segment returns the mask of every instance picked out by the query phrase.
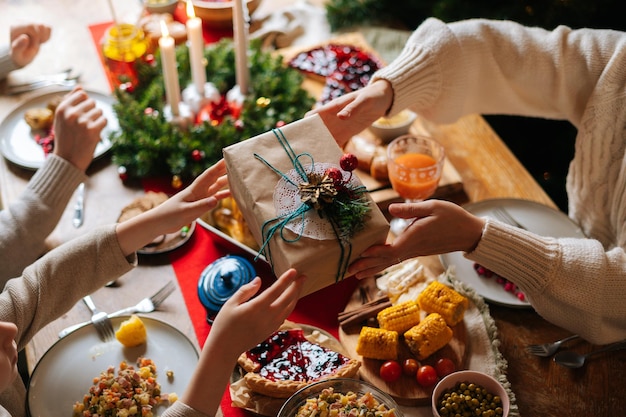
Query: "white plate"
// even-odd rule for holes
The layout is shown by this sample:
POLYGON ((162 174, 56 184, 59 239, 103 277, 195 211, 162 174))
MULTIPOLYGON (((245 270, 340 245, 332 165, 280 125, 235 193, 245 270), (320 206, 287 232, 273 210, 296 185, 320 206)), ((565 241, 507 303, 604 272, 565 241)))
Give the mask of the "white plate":
MULTIPOLYGON (((186 388, 198 361, 198 352, 190 340, 177 329, 161 321, 142 316, 142 320, 146 325, 148 340, 146 344, 133 348, 125 348, 116 340, 104 343, 100 340, 93 325, 84 326, 56 342, 44 355, 36 366, 30 380, 27 403, 31 417, 46 417, 71 416, 73 404, 82 399, 92 385, 92 380, 108 367, 113 365, 117 371, 122 360, 134 365, 139 356, 152 359, 157 367, 157 380, 161 385, 163 393, 175 393, 181 396, 186 388), (169 379, 165 373, 169 370, 173 371, 173 378, 169 379)), ((112 318, 115 329, 129 316, 112 318)), ((157 414, 161 414, 167 405, 157 407, 157 414)))
MULTIPOLYGON (((503 207, 511 216, 528 230, 546 237, 565 237, 584 238, 584 235, 578 226, 564 213, 538 203, 527 200, 515 199, 491 199, 464 206, 468 211, 478 216, 495 217, 491 211, 496 207, 503 207)), ((479 276, 474 269, 474 263, 464 257, 462 252, 453 252, 439 256, 445 268, 451 265, 456 267, 456 277, 471 286, 474 290, 488 301, 505 306, 516 307, 531 307, 527 301, 521 301, 513 294, 504 290, 501 284, 496 283, 494 279, 488 279, 479 276)))
MULTIPOLYGON (((64 90, 44 94, 33 98, 27 102, 20 105, 9 114, 0 125, 0 150, 6 159, 24 168, 35 170, 41 167, 46 158, 41 146, 34 139, 36 134, 40 134, 43 132, 32 130, 23 117, 27 109, 45 107, 53 97, 66 94, 69 90, 64 90)), ((101 134, 101 140, 96 147, 94 154, 94 159, 102 156, 111 148, 112 144, 109 138, 111 132, 119 130, 118 121, 112 107, 114 101, 113 97, 94 92, 87 91, 88 95, 96 101, 96 106, 102 110, 108 122, 101 134)))

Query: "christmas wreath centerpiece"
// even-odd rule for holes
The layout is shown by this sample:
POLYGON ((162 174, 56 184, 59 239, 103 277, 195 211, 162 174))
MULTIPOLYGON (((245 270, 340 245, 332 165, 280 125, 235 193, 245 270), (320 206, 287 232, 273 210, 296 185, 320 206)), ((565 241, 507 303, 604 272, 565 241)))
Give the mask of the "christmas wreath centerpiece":
MULTIPOLYGON (((249 57, 251 93, 244 97, 243 102, 233 103, 227 99, 227 94, 236 85, 235 53, 231 39, 224 39, 204 49, 207 80, 214 85, 220 96, 220 100, 212 101, 200 109, 195 117, 195 122, 188 126, 181 126, 170 122, 165 115, 165 90, 159 56, 149 56, 137 63, 138 83, 134 86, 129 83, 123 84, 113 92, 117 100, 113 107, 118 118, 120 129, 111 135, 113 163, 118 166, 118 173, 123 180, 135 178, 158 177, 170 177, 173 188, 178 188, 198 175, 204 170, 222 158, 222 148, 299 119, 314 105, 315 99, 302 87, 303 75, 297 70, 284 65, 282 57, 262 50, 258 41, 250 44, 249 57)), ((190 84, 190 65, 187 45, 179 45, 176 49, 179 83, 184 87, 190 84)))

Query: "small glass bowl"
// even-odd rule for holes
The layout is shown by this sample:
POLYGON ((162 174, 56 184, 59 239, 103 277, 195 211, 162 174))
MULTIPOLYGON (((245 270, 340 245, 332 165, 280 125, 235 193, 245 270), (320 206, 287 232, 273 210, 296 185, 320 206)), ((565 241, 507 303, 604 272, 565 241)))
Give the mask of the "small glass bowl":
POLYGON ((311 384, 293 394, 284 404, 279 411, 277 417, 295 417, 300 407, 305 404, 308 399, 317 398, 323 390, 332 387, 335 393, 346 393, 350 391, 355 393, 359 397, 367 393, 371 393, 374 398, 380 403, 385 405, 389 410, 394 409, 396 417, 403 417, 403 413, 399 409, 398 405, 392 397, 378 388, 364 381, 355 379, 345 378, 332 378, 311 384))

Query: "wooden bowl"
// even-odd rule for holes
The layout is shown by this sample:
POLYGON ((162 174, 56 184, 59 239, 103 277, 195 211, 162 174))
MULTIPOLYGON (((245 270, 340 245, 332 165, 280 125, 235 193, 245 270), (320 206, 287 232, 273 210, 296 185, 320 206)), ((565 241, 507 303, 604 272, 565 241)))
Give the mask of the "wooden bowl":
MULTIPOLYGON (((194 11, 197 17, 201 18, 203 22, 208 26, 216 28, 233 28, 233 12, 233 1, 205 0, 192 0, 194 11)), ((258 7, 261 1, 262 0, 247 0, 248 12, 250 16, 258 7)))

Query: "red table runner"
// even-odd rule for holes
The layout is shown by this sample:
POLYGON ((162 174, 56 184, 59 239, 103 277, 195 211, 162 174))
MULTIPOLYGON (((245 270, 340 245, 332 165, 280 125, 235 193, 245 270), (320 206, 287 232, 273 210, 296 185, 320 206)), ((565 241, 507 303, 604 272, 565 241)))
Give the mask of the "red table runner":
MULTIPOLYGON (((259 275, 263 280, 264 288, 271 284, 275 278, 268 264, 262 261, 255 262, 245 250, 225 246, 220 238, 198 224, 194 233, 187 244, 173 252, 169 256, 186 304, 187 311, 194 327, 198 343, 202 347, 210 331, 210 326, 206 319, 206 312, 198 297, 197 286, 202 271, 211 263, 221 257, 230 254, 242 255, 252 261, 259 275)), ((358 281, 353 278, 348 278, 334 285, 302 298, 288 319, 294 322, 317 327, 327 331, 338 339, 338 325, 337 316, 344 308, 356 288, 358 281)), ((230 392, 227 387, 222 400, 221 407, 223 415, 227 417, 241 417, 249 415, 247 411, 232 406, 230 392)), ((97 49, 103 66, 104 62, 100 42, 107 28, 111 26, 113 22, 104 22, 89 27, 94 45, 97 49)), ((162 191, 172 195, 175 191, 165 180, 143 180, 144 191, 162 191)), ((203 32, 205 42, 212 43, 226 36, 232 36, 232 31, 215 31, 205 26, 203 32)), ((186 17, 179 7, 174 15, 177 20, 184 22, 186 17)))

